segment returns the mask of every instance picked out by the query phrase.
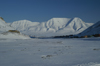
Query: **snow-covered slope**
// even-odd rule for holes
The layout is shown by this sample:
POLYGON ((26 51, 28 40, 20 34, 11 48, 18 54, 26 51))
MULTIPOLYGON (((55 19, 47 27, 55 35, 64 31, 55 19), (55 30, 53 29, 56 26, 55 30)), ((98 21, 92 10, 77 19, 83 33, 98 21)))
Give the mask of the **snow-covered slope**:
POLYGON ((14 27, 15 29, 21 31, 21 32, 29 35, 40 36, 48 36, 63 35, 76 34, 81 32, 87 28, 91 25, 93 25, 91 23, 87 23, 83 22, 80 18, 75 17, 75 18, 70 19, 72 18, 53 18, 49 20, 46 22, 40 22, 42 23, 38 22, 33 22, 26 20, 22 20, 13 22, 10 26, 14 27))
POLYGON ((15 29, 10 26, 0 17, 0 33, 10 30, 14 30, 15 29))
POLYGON ((16 21, 11 24, 11 26, 17 30, 23 31, 26 30, 30 30, 28 29, 34 26, 36 26, 40 23, 36 22, 34 22, 34 23, 28 20, 18 20, 20 21, 16 21))
POLYGON ((8 24, 4 21, 2 17, 0 17, 0 39, 29 39, 29 37, 23 34, 19 33, 9 32, 9 30, 16 30, 12 27, 8 25, 10 24, 8 24))
POLYGON ((82 36, 87 35, 100 34, 100 21, 98 21, 98 22, 88 28, 79 34, 80 35, 82 36))

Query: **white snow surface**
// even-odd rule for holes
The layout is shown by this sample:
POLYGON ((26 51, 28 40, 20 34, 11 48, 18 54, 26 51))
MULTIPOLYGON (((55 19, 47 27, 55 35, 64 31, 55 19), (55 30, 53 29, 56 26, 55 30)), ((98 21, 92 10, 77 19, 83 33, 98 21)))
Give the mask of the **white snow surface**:
POLYGON ((37 38, 33 39, 18 40, 10 39, 0 39, 0 66, 100 66, 100 38, 83 38, 79 39, 81 38, 74 39, 76 38, 70 39, 35 39, 37 38))
POLYGON ((30 39, 30 37, 26 35, 19 33, 13 33, 7 32, 9 33, 1 33, 0 35, 0 39, 30 39))
POLYGON ((25 34, 35 36, 49 36, 62 35, 77 34, 81 32, 87 28, 91 25, 93 25, 93 23, 87 23, 83 22, 80 18, 76 17, 74 18, 53 18, 45 22, 32 22, 28 20, 21 20, 13 22, 11 25, 13 27, 17 30, 18 30, 25 34))
POLYGON ((88 28, 79 34, 79 35, 84 36, 85 35, 89 35, 100 34, 100 21, 98 21, 98 22, 88 28))

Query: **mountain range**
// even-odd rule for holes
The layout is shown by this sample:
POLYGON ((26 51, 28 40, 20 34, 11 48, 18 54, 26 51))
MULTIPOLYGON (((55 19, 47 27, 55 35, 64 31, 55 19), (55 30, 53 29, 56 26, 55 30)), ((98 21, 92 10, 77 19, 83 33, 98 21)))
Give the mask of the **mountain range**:
POLYGON ((68 35, 77 34, 81 36, 87 35, 100 34, 100 21, 99 21, 96 23, 95 24, 91 23, 86 23, 79 18, 78 17, 72 18, 53 18, 45 22, 34 22, 27 20, 23 20, 15 21, 11 23, 7 23, 3 20, 4 19, 0 17, 0 33, 2 33, 6 32, 10 30, 17 30, 24 34, 32 36, 36 36, 36 37, 40 36, 38 37, 53 36, 68 35))
POLYGON ((18 30, 23 33, 28 35, 35 36, 51 36, 64 35, 77 34, 81 32, 86 29, 92 25, 94 24, 92 23, 86 23, 79 18, 77 17, 73 18, 53 18, 45 22, 32 22, 28 20, 24 20, 14 21, 14 22, 10 24, 8 24, 16 30, 18 30))

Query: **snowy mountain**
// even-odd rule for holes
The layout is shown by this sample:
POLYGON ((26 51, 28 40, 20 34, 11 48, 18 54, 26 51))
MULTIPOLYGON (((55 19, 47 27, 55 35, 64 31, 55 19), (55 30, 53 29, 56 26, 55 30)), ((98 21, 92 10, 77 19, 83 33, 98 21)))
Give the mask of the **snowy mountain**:
POLYGON ((38 22, 32 22, 28 20, 22 20, 16 21, 9 25, 11 26, 17 30, 18 30, 23 33, 28 35, 37 36, 49 36, 62 35, 77 34, 81 32, 93 24, 91 23, 87 23, 83 22, 80 18, 74 17, 76 18, 53 18, 49 20, 46 22, 40 22, 42 23, 38 22))
POLYGON ((13 27, 9 26, 9 24, 5 22, 3 18, 1 16, 0 18, 0 39, 30 39, 29 36, 24 35, 24 34, 12 32, 9 32, 9 30, 15 30, 13 27))
POLYGON ((89 35, 100 34, 100 21, 98 21, 98 22, 88 28, 79 34, 79 35, 84 36, 85 35, 89 35))
POLYGON ((0 33, 10 30, 14 30, 14 28, 13 28, 6 23, 3 19, 4 18, 0 17, 0 33))

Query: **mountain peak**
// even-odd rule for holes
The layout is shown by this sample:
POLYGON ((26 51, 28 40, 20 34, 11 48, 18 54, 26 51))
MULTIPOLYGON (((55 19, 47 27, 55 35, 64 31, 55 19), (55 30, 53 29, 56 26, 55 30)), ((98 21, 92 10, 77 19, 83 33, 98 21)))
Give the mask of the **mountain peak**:
POLYGON ((60 20, 63 19, 61 20, 66 19, 72 19, 70 18, 52 18, 49 20, 60 20))
POLYGON ((0 17, 0 22, 5 23, 6 23, 2 17, 0 17))
POLYGON ((74 19, 81 19, 78 17, 74 17, 74 19))
POLYGON ((13 21, 16 22, 32 22, 30 21, 25 19, 25 20, 13 21))
POLYGON ((51 23, 49 22, 56 23, 67 22, 72 18, 53 18, 47 21, 48 22, 51 23))
POLYGON ((83 20, 78 17, 74 17, 76 18, 72 18, 73 20, 78 21, 80 20, 81 21, 83 20))
POLYGON ((6 23, 2 17, 0 17, 0 20, 4 21, 6 23))
POLYGON ((1 16, 0 19, 4 21, 4 20, 1 16))

